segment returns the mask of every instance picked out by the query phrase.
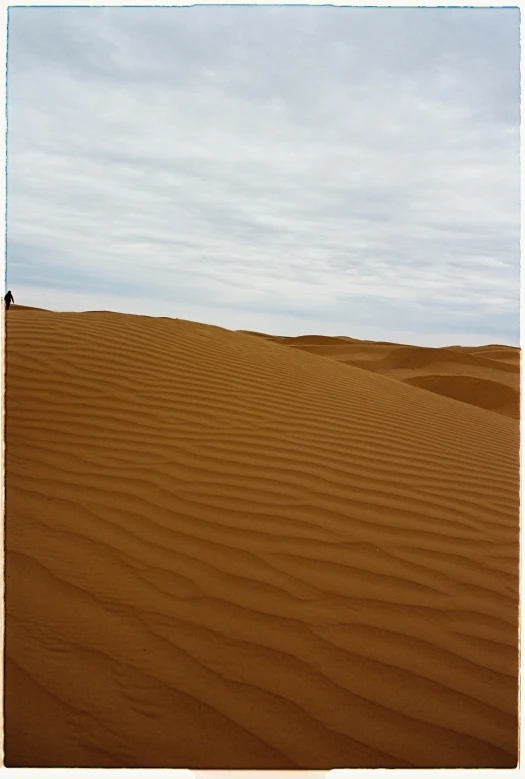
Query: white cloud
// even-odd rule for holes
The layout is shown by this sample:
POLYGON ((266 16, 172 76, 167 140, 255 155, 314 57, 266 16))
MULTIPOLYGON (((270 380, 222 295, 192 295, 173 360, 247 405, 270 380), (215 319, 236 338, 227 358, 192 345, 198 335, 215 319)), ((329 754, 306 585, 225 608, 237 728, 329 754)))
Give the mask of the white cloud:
POLYGON ((355 334, 368 326, 390 340, 436 339, 457 331, 471 343, 482 334, 492 340, 518 340, 519 198, 519 15, 511 10, 466 10, 245 7, 195 7, 166 9, 16 8, 10 10, 8 96, 8 279, 12 289, 66 290, 80 305, 110 289, 116 310, 127 310, 145 289, 151 314, 166 304, 186 307, 188 319, 216 305, 239 327, 270 330, 277 315, 284 326, 314 321, 318 332, 355 334))

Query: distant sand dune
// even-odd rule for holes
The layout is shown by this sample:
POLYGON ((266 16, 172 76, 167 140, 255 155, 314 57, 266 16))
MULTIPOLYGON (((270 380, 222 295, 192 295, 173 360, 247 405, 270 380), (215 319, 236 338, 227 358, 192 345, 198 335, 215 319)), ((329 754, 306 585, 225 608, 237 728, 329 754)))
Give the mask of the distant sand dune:
POLYGON ((472 403, 472 398, 476 398, 476 406, 501 413, 518 419, 520 414, 520 398, 519 391, 498 382, 469 376, 431 375, 424 375, 405 379, 405 383, 425 389, 468 403, 472 403))
POLYGON ((493 374, 519 379, 482 354, 474 367, 466 353, 446 364, 484 372, 484 385, 423 373, 439 364, 423 349, 336 339, 307 335, 293 347, 277 340, 184 321, 99 312, 71 314, 13 308, 7 315, 6 649, 5 746, 8 766, 99 766, 281 769, 351 767, 516 766, 517 747, 517 681, 519 452, 518 421, 478 406, 491 395, 508 405, 493 374), (343 347, 405 377, 396 380, 298 347, 343 347), (456 387, 461 400, 443 396, 443 380, 456 387), (426 390, 412 385, 416 369, 426 390))
POLYGON ((518 349, 495 349, 480 350, 475 353, 478 355, 494 360, 516 363, 520 363, 520 354, 518 349))
MULTIPOLYGON (((285 345, 334 360, 347 365, 371 371, 504 415, 519 418, 519 403, 520 349, 497 345, 478 347, 459 347, 435 348, 408 346, 385 342, 360 341, 338 337, 316 336, 297 337, 278 340, 285 345)), ((277 337, 252 333, 276 342, 277 337)))
MULTIPOLYGON (((381 360, 381 366, 391 368, 425 368, 432 364, 446 363, 458 364, 464 366, 477 366, 491 369, 495 367, 494 362, 483 356, 459 352, 447 349, 416 347, 407 346, 395 349, 381 360)), ((519 374, 519 366, 498 362, 497 367, 500 370, 519 374)))
POLYGON ((292 337, 285 339, 288 343, 294 346, 323 346, 344 345, 346 346, 350 343, 355 343, 355 340, 347 337, 338 337, 315 335, 306 335, 304 336, 292 337))

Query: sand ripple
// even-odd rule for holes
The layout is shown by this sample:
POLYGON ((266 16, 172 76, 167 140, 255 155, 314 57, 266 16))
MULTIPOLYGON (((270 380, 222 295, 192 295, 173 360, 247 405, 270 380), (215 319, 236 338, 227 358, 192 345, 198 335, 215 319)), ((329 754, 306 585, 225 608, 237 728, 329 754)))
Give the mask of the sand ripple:
POLYGON ((437 350, 314 336, 290 339, 235 332, 190 322, 98 312, 63 314, 14 307, 8 313, 6 540, 6 763, 12 766, 98 766, 222 768, 273 768, 514 766, 517 752, 518 424, 515 420, 519 354, 507 347, 437 350))

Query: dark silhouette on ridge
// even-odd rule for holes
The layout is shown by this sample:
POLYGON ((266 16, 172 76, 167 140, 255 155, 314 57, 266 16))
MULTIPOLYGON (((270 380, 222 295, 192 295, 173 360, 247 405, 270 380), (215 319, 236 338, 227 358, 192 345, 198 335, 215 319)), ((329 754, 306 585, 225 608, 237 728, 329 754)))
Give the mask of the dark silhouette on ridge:
POLYGON ((4 298, 6 306, 6 310, 8 310, 10 306, 11 302, 14 303, 14 298, 11 291, 9 290, 6 294, 4 298))

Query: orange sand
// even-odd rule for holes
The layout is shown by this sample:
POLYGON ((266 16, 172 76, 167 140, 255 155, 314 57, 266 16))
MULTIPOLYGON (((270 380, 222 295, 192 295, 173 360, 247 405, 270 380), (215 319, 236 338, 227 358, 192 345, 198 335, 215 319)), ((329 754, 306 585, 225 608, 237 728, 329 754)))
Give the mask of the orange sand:
POLYGON ((499 346, 432 348, 407 346, 391 343, 379 343, 343 338, 332 338, 324 336, 303 336, 296 338, 283 338, 254 333, 267 339, 288 345, 347 364, 373 371, 437 393, 519 419, 520 380, 520 349, 513 347, 499 346))
POLYGON ((352 767, 515 766, 517 757, 518 484, 519 349, 504 347, 432 349, 316 336, 284 338, 230 331, 187 321, 99 312, 57 313, 13 306, 7 315, 5 750, 7 766, 96 766, 282 769, 352 767))

